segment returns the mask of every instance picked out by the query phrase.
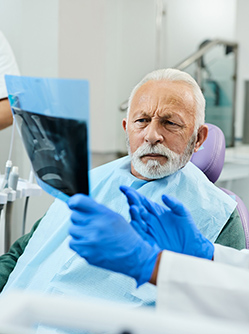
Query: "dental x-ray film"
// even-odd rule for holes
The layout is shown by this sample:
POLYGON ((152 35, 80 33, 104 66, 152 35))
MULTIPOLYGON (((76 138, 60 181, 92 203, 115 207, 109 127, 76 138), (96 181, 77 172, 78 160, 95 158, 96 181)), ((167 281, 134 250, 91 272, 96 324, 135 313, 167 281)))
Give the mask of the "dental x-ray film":
POLYGON ((88 172, 89 168, 88 132, 89 126, 89 88, 88 81, 83 80, 60 79, 14 76, 6 75, 5 79, 8 92, 8 96, 15 121, 33 168, 38 184, 47 192, 53 196, 64 200, 76 193, 80 193, 89 194, 88 172))

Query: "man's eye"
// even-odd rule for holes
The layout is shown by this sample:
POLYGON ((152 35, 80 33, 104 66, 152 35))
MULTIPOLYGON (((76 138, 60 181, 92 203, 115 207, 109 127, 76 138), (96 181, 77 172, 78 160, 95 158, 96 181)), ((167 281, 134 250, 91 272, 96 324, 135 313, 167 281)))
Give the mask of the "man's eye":
POLYGON ((143 119, 138 119, 134 122, 140 123, 144 123, 148 122, 148 119, 142 118, 143 119))
POLYGON ((165 125, 174 126, 178 126, 178 124, 168 120, 167 119, 164 123, 165 125))

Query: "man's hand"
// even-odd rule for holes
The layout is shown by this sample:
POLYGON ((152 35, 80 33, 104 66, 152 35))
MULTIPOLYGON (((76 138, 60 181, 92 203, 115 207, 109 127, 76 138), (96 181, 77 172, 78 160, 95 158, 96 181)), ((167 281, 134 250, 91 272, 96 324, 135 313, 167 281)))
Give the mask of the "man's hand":
POLYGON ((99 204, 89 197, 82 194, 76 194, 69 199, 67 204, 72 211, 71 219, 72 223, 69 232, 72 237, 69 245, 75 251, 93 265, 125 274, 137 279, 138 286, 150 280, 153 271, 156 263, 157 257, 161 250, 154 242, 153 246, 146 241, 128 224, 123 217, 104 206, 99 204))
POLYGON ((214 251, 214 247, 212 243, 202 235, 196 226, 189 211, 184 206, 184 205, 172 197, 164 195, 162 197, 165 206, 162 206, 149 200, 144 196, 140 194, 133 189, 125 186, 121 186, 120 189, 126 196, 130 206, 131 224, 140 235, 152 245, 156 243, 160 248, 184 254, 212 260, 214 251))

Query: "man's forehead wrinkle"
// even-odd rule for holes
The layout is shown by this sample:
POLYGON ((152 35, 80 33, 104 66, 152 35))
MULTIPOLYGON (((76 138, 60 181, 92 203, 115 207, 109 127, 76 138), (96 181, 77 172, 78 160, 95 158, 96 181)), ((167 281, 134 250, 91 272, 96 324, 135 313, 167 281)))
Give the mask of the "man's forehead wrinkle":
POLYGON ((173 108, 174 104, 170 105, 162 105, 161 107, 157 106, 152 106, 154 107, 148 105, 143 107, 134 109, 133 112, 133 116, 134 118, 139 117, 147 117, 156 118, 167 119, 172 117, 175 116, 182 119, 181 112, 185 109, 182 105, 181 108, 173 108))
POLYGON ((139 104, 143 109, 144 111, 153 109, 156 110, 160 109, 161 110, 169 106, 178 106, 182 107, 186 105, 186 104, 191 101, 189 100, 190 96, 191 95, 187 94, 183 97, 180 95, 176 96, 175 94, 171 94, 169 95, 165 95, 154 97, 156 96, 150 95, 152 96, 146 95, 142 95, 139 99, 139 104))
POLYGON ((167 103, 170 105, 176 105, 181 106, 186 104, 183 102, 185 102, 183 98, 182 100, 182 96, 181 98, 180 96, 176 98, 172 96, 167 99, 167 103))
POLYGON ((195 116, 196 108, 195 109, 196 104, 191 87, 190 87, 184 83, 178 82, 165 82, 148 82, 141 86, 135 94, 132 101, 131 106, 132 114, 140 117, 142 115, 151 117, 156 116, 163 117, 170 115, 178 114, 178 116, 184 115, 187 116, 187 114, 195 116))

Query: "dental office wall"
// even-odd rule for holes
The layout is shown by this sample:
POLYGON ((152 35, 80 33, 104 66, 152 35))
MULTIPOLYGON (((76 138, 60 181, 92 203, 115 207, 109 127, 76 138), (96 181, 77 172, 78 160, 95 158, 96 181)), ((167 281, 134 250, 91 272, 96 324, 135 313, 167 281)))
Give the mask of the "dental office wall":
MULTIPOLYGON (((146 73, 160 67, 172 67, 194 52, 205 39, 220 38, 231 40, 236 39, 236 9, 238 0, 162 0, 163 12, 161 16, 162 22, 162 30, 159 38, 156 26, 156 17, 159 1, 152 0, 0 0, 0 28, 8 39, 15 53, 22 75, 77 78, 84 78, 90 80, 91 94, 91 146, 92 152, 103 154, 110 154, 114 156, 116 152, 125 152, 125 142, 121 122, 125 114, 119 110, 120 104, 127 99, 132 88, 146 73)), ((27 230, 31 227, 35 220, 43 215, 52 200, 48 195, 44 194, 41 199, 31 198, 28 213, 27 230)), ((28 177, 30 167, 19 138, 16 134, 15 145, 12 159, 14 164, 20 166, 20 176, 28 177)), ((0 132, 0 147, 1 151, 0 164, 0 172, 4 172, 4 164, 8 157, 10 129, 0 132)), ((20 201, 19 210, 22 210, 23 201, 20 201)), ((17 232, 12 234, 14 239, 19 232, 17 227, 17 232)))

